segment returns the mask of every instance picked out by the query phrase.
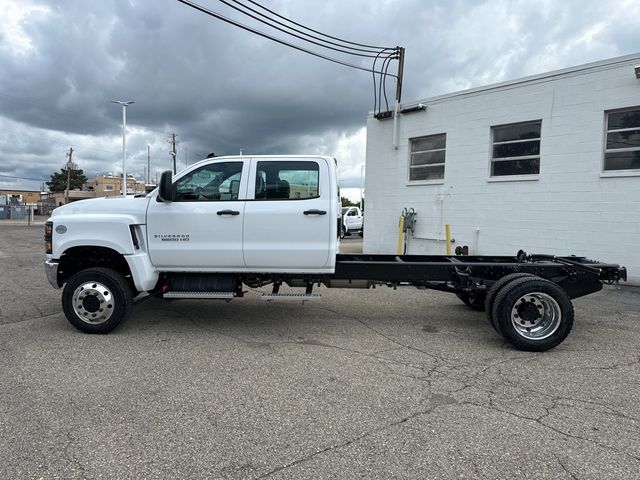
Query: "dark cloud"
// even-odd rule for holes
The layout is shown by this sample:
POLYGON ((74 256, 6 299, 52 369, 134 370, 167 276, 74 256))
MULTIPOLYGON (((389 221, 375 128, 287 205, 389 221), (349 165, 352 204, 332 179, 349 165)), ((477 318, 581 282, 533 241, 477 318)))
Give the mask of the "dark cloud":
MULTIPOLYGON (((357 136, 374 101, 371 75, 329 63, 257 37, 206 16, 174 0, 85 2, 70 1, 10 3, 25 14, 11 17, 20 23, 0 27, 0 115, 4 134, 0 141, 0 174, 47 176, 64 164, 67 148, 74 146, 78 161, 88 174, 120 168, 121 110, 109 100, 136 100, 128 110, 130 170, 140 173, 150 144, 154 161, 161 169, 169 166, 167 136, 171 131, 180 135, 179 157, 195 159, 212 151, 224 155, 242 150, 251 153, 327 153, 341 149, 347 154, 360 148, 345 140, 357 136)), ((295 2, 288 0, 264 0, 266 6, 321 31, 365 43, 406 46, 407 51, 403 99, 410 100, 633 52, 639 42, 637 27, 640 8, 612 8, 600 2, 466 1, 441 2, 420 0, 295 2)), ((345 182, 359 185, 358 168, 363 150, 344 160, 351 175, 345 182)), ((246 23, 253 23, 213 0, 200 0, 205 6, 246 23)), ((368 68, 370 62, 341 57, 368 68)), ((389 82, 389 97, 393 96, 395 84, 389 82)))

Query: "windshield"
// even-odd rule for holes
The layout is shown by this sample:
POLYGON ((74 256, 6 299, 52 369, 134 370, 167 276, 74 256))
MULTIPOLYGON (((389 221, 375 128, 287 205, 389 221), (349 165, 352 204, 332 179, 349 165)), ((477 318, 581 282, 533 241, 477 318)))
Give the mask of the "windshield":
POLYGON ((348 207, 343 207, 342 210, 342 214, 343 216, 346 215, 347 210, 348 212, 348 207))

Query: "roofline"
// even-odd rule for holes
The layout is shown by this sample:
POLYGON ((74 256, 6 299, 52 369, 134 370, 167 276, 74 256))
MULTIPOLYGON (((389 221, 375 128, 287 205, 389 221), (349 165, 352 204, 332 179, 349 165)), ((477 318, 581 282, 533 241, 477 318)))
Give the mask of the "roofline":
MULTIPOLYGON (((561 77, 569 78, 580 74, 586 71, 591 71, 595 72, 613 69, 622 65, 640 63, 640 52, 631 54, 598 61, 539 74, 524 77, 516 79, 449 93, 400 104, 401 108, 416 106, 420 103, 435 103, 452 98, 468 96, 499 90, 507 90, 527 84, 535 84, 549 82, 561 77)), ((369 112, 370 117, 374 112, 369 112)))

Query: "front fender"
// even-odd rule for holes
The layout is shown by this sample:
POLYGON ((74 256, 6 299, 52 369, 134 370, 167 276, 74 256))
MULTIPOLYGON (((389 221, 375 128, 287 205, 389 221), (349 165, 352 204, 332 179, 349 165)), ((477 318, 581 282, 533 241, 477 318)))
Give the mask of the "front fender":
POLYGON ((69 216, 62 215, 53 217, 53 248, 52 255, 53 259, 59 259, 64 252, 73 247, 91 245, 109 248, 123 255, 130 255, 136 253, 131 234, 130 225, 137 224, 137 219, 129 215, 101 214, 74 214, 69 216))

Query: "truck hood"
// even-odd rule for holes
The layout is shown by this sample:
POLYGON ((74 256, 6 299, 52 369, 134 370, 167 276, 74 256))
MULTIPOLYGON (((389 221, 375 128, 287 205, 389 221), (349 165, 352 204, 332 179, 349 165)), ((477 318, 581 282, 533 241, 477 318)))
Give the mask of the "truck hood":
POLYGON ((81 200, 54 209, 50 218, 63 217, 73 215, 117 215, 128 216, 135 220, 137 224, 145 224, 146 211, 150 200, 150 197, 136 197, 132 195, 125 197, 109 197, 81 200))

